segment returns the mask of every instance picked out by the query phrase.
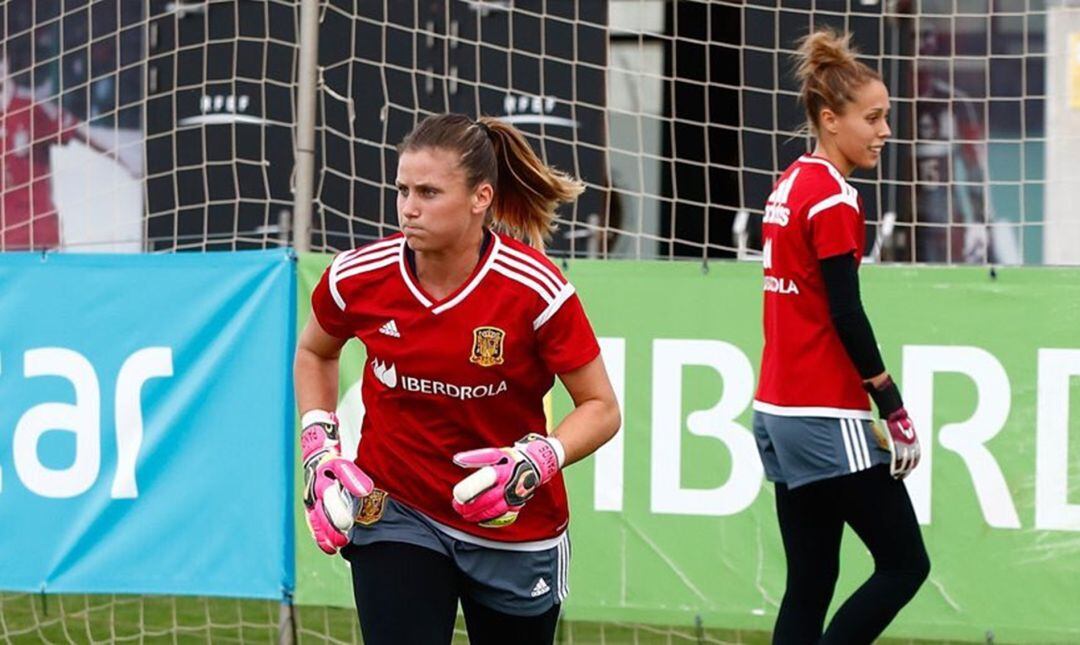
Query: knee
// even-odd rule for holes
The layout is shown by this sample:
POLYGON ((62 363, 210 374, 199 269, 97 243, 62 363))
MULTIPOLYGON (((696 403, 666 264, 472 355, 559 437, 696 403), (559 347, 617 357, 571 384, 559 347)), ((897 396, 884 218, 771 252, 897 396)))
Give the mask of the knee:
POLYGON ((891 572, 898 585, 905 591, 909 597, 914 595, 927 579, 931 568, 930 560, 925 550, 922 550, 901 567, 895 569, 891 572))
POLYGON ((833 594, 838 577, 839 570, 838 566, 822 566, 800 570, 788 570, 786 593, 802 603, 808 604, 823 603, 827 606, 833 594))
POLYGON ((914 561, 911 573, 912 577, 917 581, 917 586, 920 586, 928 578, 931 568, 931 564, 928 555, 925 550, 922 550, 914 561))

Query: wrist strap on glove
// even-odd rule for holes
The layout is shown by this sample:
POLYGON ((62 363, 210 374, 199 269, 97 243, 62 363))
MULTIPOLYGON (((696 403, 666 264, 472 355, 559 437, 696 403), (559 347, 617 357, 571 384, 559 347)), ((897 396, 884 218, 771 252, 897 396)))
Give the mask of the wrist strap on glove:
POLYGON ((873 400, 878 410, 880 418, 887 418, 898 410, 904 407, 900 392, 898 387, 892 379, 891 376, 887 376, 885 380, 880 386, 876 387, 868 381, 864 383, 864 388, 869 394, 873 400))

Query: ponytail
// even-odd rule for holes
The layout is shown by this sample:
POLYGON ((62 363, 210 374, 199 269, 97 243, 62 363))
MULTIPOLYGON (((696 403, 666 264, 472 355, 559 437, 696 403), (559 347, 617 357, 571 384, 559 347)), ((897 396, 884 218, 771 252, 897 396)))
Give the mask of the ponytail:
POLYGON ((877 72, 857 60, 857 53, 850 44, 851 34, 839 34, 831 29, 825 28, 811 33, 799 40, 794 58, 797 65, 795 75, 801 84, 800 101, 804 106, 807 118, 806 127, 816 134, 822 109, 829 109, 837 114, 842 114, 847 104, 854 100, 855 92, 869 81, 882 79, 877 72))
POLYGON ((482 117, 475 122, 458 113, 428 116, 408 135, 399 147, 399 151, 415 150, 427 147, 446 149, 457 152, 469 186, 474 187, 483 181, 490 182, 494 188, 494 199, 491 210, 493 227, 542 250, 555 227, 555 210, 560 204, 574 201, 586 188, 583 183, 567 174, 545 165, 535 153, 519 130, 493 117, 482 117))

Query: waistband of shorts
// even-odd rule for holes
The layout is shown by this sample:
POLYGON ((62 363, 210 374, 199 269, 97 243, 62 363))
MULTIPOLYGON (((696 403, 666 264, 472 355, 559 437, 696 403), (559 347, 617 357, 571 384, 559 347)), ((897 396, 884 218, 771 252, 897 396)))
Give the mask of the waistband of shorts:
POLYGON ((873 416, 869 409, 851 409, 831 407, 809 406, 782 406, 764 402, 754 399, 752 407, 756 411, 777 416, 794 417, 815 417, 851 419, 849 418, 872 420, 873 416))

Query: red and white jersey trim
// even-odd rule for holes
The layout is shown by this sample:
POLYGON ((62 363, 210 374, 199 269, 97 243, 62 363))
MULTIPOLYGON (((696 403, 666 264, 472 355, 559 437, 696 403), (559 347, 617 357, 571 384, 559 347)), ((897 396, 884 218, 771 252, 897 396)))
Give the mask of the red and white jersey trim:
POLYGON ((859 208, 857 190, 849 184, 834 166, 828 161, 808 155, 804 155, 800 158, 800 162, 817 164, 825 167, 838 185, 839 193, 824 199, 809 208, 807 215, 808 221, 820 212, 839 204, 847 204, 858 212, 859 208))
POLYGON ((838 408, 830 407, 796 406, 781 406, 760 401, 755 399, 752 405, 754 410, 778 416, 795 417, 817 417, 873 420, 873 415, 869 410, 838 408))
MULTIPOLYGON (((503 244, 496 235, 492 235, 492 249, 482 268, 477 273, 472 281, 451 300, 439 305, 432 310, 434 314, 438 314, 451 308, 462 301, 466 297, 482 282, 484 278, 491 269, 495 260, 499 254, 503 244)), ((404 259, 404 252, 402 256, 404 259)))
POLYGON ((496 258, 496 270, 501 273, 530 287, 548 303, 552 302, 560 290, 559 286, 542 274, 537 272, 529 266, 510 257, 504 256, 496 258))
POLYGON ((572 285, 541 262, 525 253, 509 247, 503 246, 497 258, 494 268, 499 273, 532 289, 547 303, 547 307, 533 322, 533 330, 538 329, 552 317, 575 292, 572 285))
POLYGON ((574 287, 557 273, 535 258, 503 243, 497 235, 492 235, 492 248, 484 264, 465 287, 460 290, 452 299, 436 306, 423 292, 414 281, 408 269, 405 248, 405 239, 401 237, 372 244, 362 248, 340 254, 330 265, 329 286, 332 297, 339 308, 344 311, 347 305, 339 290, 339 285, 342 281, 354 276, 397 264, 403 281, 419 303, 436 315, 448 310, 462 301, 479 286, 489 272, 493 271, 530 288, 548 305, 533 322, 533 329, 538 329, 552 317, 575 292, 574 287))
POLYGON ((504 247, 504 260, 509 261, 516 260, 525 264, 527 270, 535 273, 538 272, 540 277, 553 291, 557 291, 567 282, 534 258, 513 248, 504 247))
POLYGON ((404 237, 375 243, 361 248, 339 254, 331 264, 329 279, 329 288, 334 301, 343 312, 346 308, 346 304, 338 289, 338 283, 350 277, 392 265, 398 261, 398 256, 402 254, 402 248, 404 244, 404 237))
POLYGON ((549 305, 533 322, 533 329, 536 330, 548 321, 575 292, 574 288, 571 284, 567 283, 553 301, 549 305))
POLYGON ((402 250, 399 256, 398 261, 399 269, 402 279, 415 298, 426 308, 431 308, 432 303, 412 280, 409 271, 405 252, 402 250))

